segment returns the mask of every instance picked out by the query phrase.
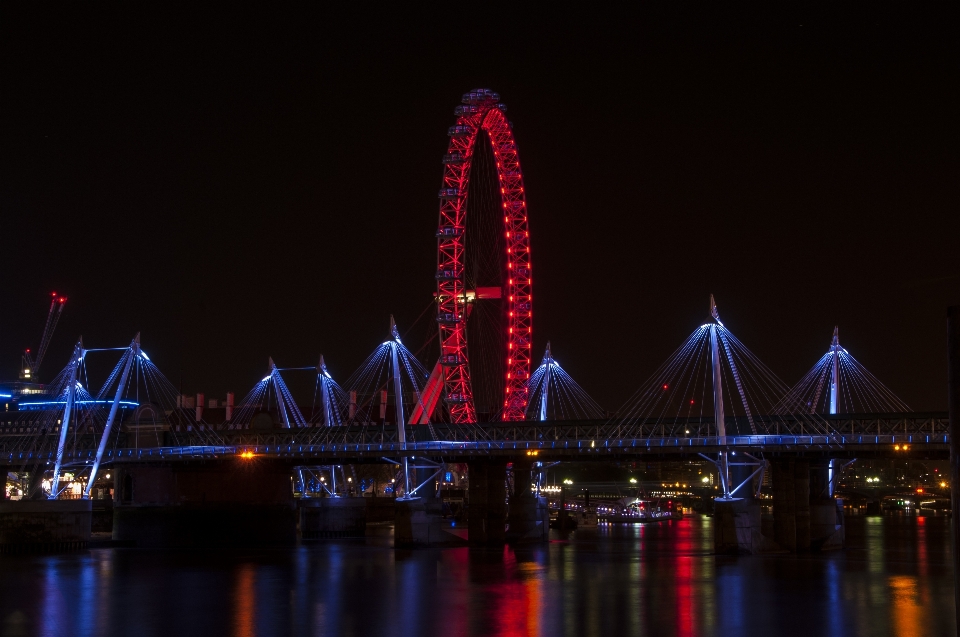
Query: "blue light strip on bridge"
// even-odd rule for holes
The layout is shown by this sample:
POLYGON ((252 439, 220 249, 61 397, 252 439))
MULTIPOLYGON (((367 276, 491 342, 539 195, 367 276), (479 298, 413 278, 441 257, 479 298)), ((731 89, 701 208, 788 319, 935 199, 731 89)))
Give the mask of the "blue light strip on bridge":
MULTIPOLYGON (((19 405, 21 408, 26 407, 34 407, 48 405, 65 405, 65 401, 39 401, 37 402, 20 402, 19 405)), ((113 402, 109 400, 80 400, 75 402, 75 404, 110 404, 113 402)), ((138 406, 139 403, 132 401, 120 401, 120 405, 131 406, 138 406)))

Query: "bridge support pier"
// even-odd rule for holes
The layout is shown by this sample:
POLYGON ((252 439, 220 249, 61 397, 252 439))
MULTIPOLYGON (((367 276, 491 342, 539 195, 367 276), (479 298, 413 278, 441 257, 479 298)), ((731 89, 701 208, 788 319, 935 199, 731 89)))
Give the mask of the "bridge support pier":
POLYGON ((783 459, 777 459, 771 462, 773 466, 774 516, 774 539, 783 549, 795 552, 841 548, 844 542, 845 528, 841 504, 834 500, 829 493, 829 465, 827 460, 783 459))
POLYGON ((830 474, 829 459, 811 461, 810 476, 810 547, 814 550, 830 550, 843 548, 845 540, 845 524, 843 515, 842 502, 835 501, 830 492, 830 474))
POLYGON ((726 501, 716 500, 715 505, 713 522, 714 530, 714 549, 716 554, 754 554, 762 552, 765 548, 765 543, 761 531, 761 512, 759 504, 755 500, 746 498, 726 501))
POLYGON ((0 553, 33 552, 53 552, 85 548, 90 540, 92 515, 90 500, 48 500, 42 490, 41 485, 47 465, 39 465, 32 470, 29 493, 18 502, 7 499, 6 490, 7 475, 13 467, 0 465, 3 489, 0 493, 0 553))
MULTIPOLYGON (((773 549, 771 542, 762 535, 762 519, 760 503, 755 498, 755 487, 752 479, 735 493, 735 500, 727 501, 715 500, 714 529, 714 549, 716 554, 755 554, 773 549)), ((754 471, 754 466, 737 465, 730 467, 730 478, 734 488, 748 479, 754 471)))
POLYGON ((499 458, 483 458, 468 462, 469 495, 468 514, 468 538, 471 545, 503 545, 506 540, 506 461, 499 458))
POLYGON ((122 465, 113 467, 116 481, 113 532, 113 540, 134 542, 137 547, 270 546, 296 544, 297 511, 293 497, 289 465, 265 460, 243 461, 235 457, 220 460, 170 465, 122 465))
POLYGON ((810 464, 808 460, 796 459, 794 463, 794 473, 793 480, 795 505, 796 531, 796 552, 808 552, 811 546, 810 507, 810 464))
POLYGON ((78 499, 76 500, 40 500, 0 501, 0 552, 52 552, 85 548, 90 539, 92 514, 91 501, 78 499))
POLYGON ((779 459, 772 460, 772 477, 774 521, 774 540, 783 549, 793 552, 797 551, 797 527, 795 481, 795 461, 791 459, 779 459))
POLYGON ((432 546, 453 546, 465 544, 464 539, 450 532, 454 525, 452 520, 442 518, 442 516, 431 510, 430 502, 425 497, 412 500, 397 500, 395 504, 394 548, 414 548, 432 546))
POLYGON ((528 543, 549 541, 549 514, 546 498, 536 496, 531 489, 532 479, 532 460, 528 457, 522 457, 513 462, 514 488, 509 500, 508 527, 506 534, 506 540, 512 543, 528 543))
POLYGON ((365 534, 367 512, 366 501, 362 498, 340 497, 342 498, 304 498, 299 501, 299 522, 301 539, 363 538, 365 534))

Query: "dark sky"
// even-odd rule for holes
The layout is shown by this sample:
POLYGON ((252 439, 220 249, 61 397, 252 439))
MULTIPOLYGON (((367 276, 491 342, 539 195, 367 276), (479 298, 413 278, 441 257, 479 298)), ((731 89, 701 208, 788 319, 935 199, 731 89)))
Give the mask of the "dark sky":
POLYGON ((466 89, 488 87, 500 92, 515 126, 530 210, 537 359, 548 337, 561 364, 607 409, 616 409, 706 315, 709 293, 715 293, 724 324, 790 385, 825 352, 835 323, 847 348, 914 409, 946 409, 945 308, 960 301, 960 216, 958 212, 957 37, 947 3, 891 10, 868 7, 851 14, 703 13, 685 9, 659 14, 531 13, 485 5, 466 12, 390 13, 371 3, 356 15, 302 14, 169 13, 167 6, 82 12, 86 5, 21 15, 4 3, 0 25, 2 52, 0 231, 4 267, 0 282, 0 377, 15 378, 23 347, 37 347, 51 289, 71 297, 44 366, 47 378, 61 366, 78 334, 90 347, 125 345, 137 330, 153 360, 187 392, 244 394, 264 373, 270 354, 282 365, 310 365, 323 351, 334 375, 343 381, 385 336, 390 312, 405 330, 430 303, 435 286, 437 192, 453 109, 466 89))

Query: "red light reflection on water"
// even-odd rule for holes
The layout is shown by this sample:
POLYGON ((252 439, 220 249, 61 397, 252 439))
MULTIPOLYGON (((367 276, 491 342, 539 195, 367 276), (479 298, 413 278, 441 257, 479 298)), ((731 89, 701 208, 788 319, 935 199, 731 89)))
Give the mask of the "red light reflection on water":
MULTIPOLYGON (((502 566, 504 577, 498 582, 485 587, 482 595, 475 596, 474 602, 481 604, 488 609, 497 609, 494 613, 483 613, 490 623, 485 626, 484 634, 499 637, 515 637, 538 636, 543 633, 542 617, 543 597, 543 566, 534 561, 518 560, 512 548, 505 547, 502 566)), ((453 631, 462 635, 462 626, 453 631)))
POLYGON ((234 637, 255 637, 256 633, 255 616, 256 601, 255 590, 255 568, 253 564, 247 563, 242 565, 239 569, 233 596, 234 606, 233 631, 234 637))
POLYGON ((675 586, 676 604, 676 634, 681 637, 691 637, 697 633, 695 624, 696 608, 695 592, 694 559, 691 554, 694 547, 690 525, 679 522, 670 522, 676 534, 674 545, 676 550, 675 586))

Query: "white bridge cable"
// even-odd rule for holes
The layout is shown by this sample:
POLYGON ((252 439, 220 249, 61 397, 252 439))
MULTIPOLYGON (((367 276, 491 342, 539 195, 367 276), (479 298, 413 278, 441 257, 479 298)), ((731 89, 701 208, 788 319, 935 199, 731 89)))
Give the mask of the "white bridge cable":
POLYGON ((236 429, 246 429, 249 425, 254 415, 265 409, 264 404, 270 381, 269 376, 260 381, 238 402, 233 411, 232 418, 227 425, 227 429, 231 430, 236 429))
MULTIPOLYGON (((187 432, 186 421, 178 407, 178 392, 141 350, 130 348, 81 349, 78 345, 79 360, 72 360, 48 385, 47 395, 35 401, 21 401, 23 411, 17 412, 17 425, 23 424, 23 435, 3 442, 2 451, 28 450, 40 454, 57 451, 57 432, 65 433, 61 470, 68 470, 78 476, 91 468, 90 453, 96 452, 102 440, 111 408, 117 400, 116 418, 104 443, 108 449, 153 447, 186 444, 216 444, 220 438, 213 432, 187 432), (114 365, 95 395, 86 389, 92 382, 87 363, 88 354, 101 351, 122 351, 119 361, 114 365), (122 370, 129 360, 131 369, 123 388, 118 387, 122 370), (71 404, 69 423, 65 419, 68 400, 71 404), (71 378, 76 378, 72 387, 68 386, 71 378)), ((103 457, 103 462, 109 463, 109 454, 103 457)))
POLYGON ((302 413, 296 400, 283 379, 280 369, 276 367, 270 358, 269 373, 254 386, 235 407, 230 421, 226 425, 227 430, 248 430, 253 419, 257 414, 266 413, 273 419, 272 411, 275 407, 280 426, 287 428, 301 428, 311 425, 302 413))
POLYGON ((711 353, 710 334, 715 328, 717 335, 725 428, 728 436, 784 433, 830 435, 835 432, 825 419, 809 412, 779 411, 775 409, 789 392, 787 385, 718 320, 711 319, 696 329, 641 386, 608 424, 617 426, 619 436, 640 438, 667 437, 701 437, 718 435, 713 392, 713 357, 711 353))
POLYGON ((830 410, 834 355, 838 356, 839 381, 837 385, 837 412, 842 414, 867 413, 898 413, 910 411, 910 407, 860 363, 842 346, 831 347, 775 407, 780 414, 801 411, 813 414, 829 414, 830 410))
POLYGON ((317 425, 336 426, 344 424, 348 415, 349 400, 346 392, 336 381, 319 372, 314 394, 313 406, 309 422, 317 425), (322 401, 324 385, 329 397, 331 422, 326 422, 325 406, 322 401))
POLYGON ((295 400, 282 377, 280 370, 274 368, 272 371, 272 380, 276 390, 275 394, 277 406, 283 425, 288 428, 303 427, 307 425, 307 421, 302 414, 295 400))
POLYGON ((692 398, 685 401, 681 397, 689 395, 703 396, 706 388, 706 379, 703 362, 707 357, 707 340, 708 330, 701 326, 648 378, 627 402, 613 421, 621 426, 623 437, 650 437, 662 431, 658 425, 666 419, 682 416, 685 408, 687 417, 702 416, 703 403, 692 398), (702 386, 700 392, 695 391, 698 386, 702 386))
POLYGON ((527 413, 527 420, 539 420, 545 398, 547 402, 545 411, 547 420, 592 420, 604 418, 604 410, 566 372, 563 368, 551 358, 548 362, 542 363, 534 372, 528 382, 529 394, 527 413), (545 393, 544 389, 545 381, 548 377, 549 369, 549 388, 545 393))
POLYGON ((363 423, 380 423, 381 391, 394 398, 387 401, 395 407, 396 399, 392 380, 391 361, 391 348, 395 345, 402 370, 401 377, 401 388, 405 414, 394 414, 394 422, 405 423, 420 400, 430 373, 399 340, 382 342, 356 371, 347 380, 345 384, 349 392, 356 392, 356 412, 353 421, 363 423))

